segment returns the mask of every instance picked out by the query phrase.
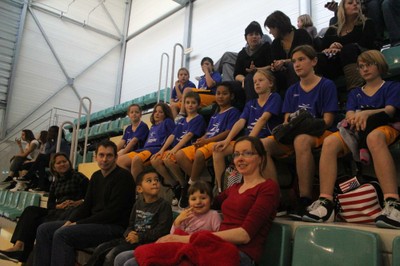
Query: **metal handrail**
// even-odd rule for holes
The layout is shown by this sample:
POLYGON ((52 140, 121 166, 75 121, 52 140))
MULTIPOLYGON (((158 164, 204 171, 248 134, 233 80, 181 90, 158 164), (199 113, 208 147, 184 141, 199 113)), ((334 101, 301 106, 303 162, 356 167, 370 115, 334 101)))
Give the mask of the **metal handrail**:
POLYGON ((73 122, 69 121, 64 121, 59 127, 57 142, 56 151, 57 152, 61 151, 60 150, 62 137, 62 132, 64 129, 64 125, 67 124, 71 125, 73 130, 72 133, 71 143, 70 154, 70 159, 73 164, 72 167, 75 168, 75 163, 73 160, 74 152, 76 149, 75 144, 75 139, 77 139, 77 132, 73 122))
MULTIPOLYGON (((159 82, 157 96, 157 104, 160 100, 161 83, 162 79, 163 61, 164 57, 166 56, 167 60, 167 65, 165 83, 165 89, 166 89, 168 82, 169 63, 169 56, 168 54, 164 52, 161 56, 160 70, 159 77, 159 82)), ((165 99, 166 97, 166 91, 164 97, 165 99)), ((165 101, 166 103, 166 100, 165 101)))
MULTIPOLYGON (((89 102, 89 107, 88 112, 86 115, 86 120, 85 137, 84 146, 83 159, 83 163, 87 162, 86 161, 86 158, 87 146, 89 129, 91 112, 92 104, 92 102, 90 98, 85 96, 81 98, 80 103, 76 128, 76 134, 79 134, 80 125, 80 121, 82 114, 83 101, 86 100, 90 101, 89 102)), ((75 167, 78 142, 78 137, 76 137, 74 146, 75 150, 73 152, 73 158, 72 162, 75 167)))
MULTIPOLYGON (((171 90, 173 89, 174 85, 174 74, 175 66, 176 52, 176 48, 179 47, 181 48, 181 63, 180 67, 183 67, 184 53, 184 48, 182 44, 178 43, 177 42, 174 46, 173 51, 172 61, 171 80, 171 90)), ((166 92, 165 94, 165 103, 166 101, 166 92)))

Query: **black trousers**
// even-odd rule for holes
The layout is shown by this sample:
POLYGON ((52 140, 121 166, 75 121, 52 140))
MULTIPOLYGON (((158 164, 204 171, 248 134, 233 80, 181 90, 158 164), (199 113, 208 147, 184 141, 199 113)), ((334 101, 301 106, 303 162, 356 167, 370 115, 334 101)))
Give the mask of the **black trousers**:
POLYGON ((36 236, 36 231, 40 224, 46 221, 47 216, 49 211, 47 209, 35 206, 30 206, 25 209, 18 221, 12 237, 10 242, 15 244, 17 240, 24 242, 24 251, 23 253, 25 258, 27 258, 32 250, 36 236))

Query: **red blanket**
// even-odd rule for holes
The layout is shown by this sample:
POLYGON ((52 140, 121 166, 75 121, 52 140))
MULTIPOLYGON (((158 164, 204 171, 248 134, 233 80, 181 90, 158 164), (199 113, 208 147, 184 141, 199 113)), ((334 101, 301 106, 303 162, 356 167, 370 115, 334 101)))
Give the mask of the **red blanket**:
POLYGON ((189 243, 180 243, 176 242, 162 243, 153 243, 139 246, 134 252, 136 260, 140 266, 173 266, 177 265, 186 266, 190 265, 203 266, 235 266, 239 266, 240 262, 239 251, 236 246, 214 235, 211 232, 203 231, 194 233, 191 235, 189 243))

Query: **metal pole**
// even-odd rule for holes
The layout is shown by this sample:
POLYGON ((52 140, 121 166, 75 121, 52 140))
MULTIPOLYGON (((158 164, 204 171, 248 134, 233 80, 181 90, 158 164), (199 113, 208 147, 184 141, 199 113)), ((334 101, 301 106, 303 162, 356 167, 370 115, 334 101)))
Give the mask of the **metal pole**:
MULTIPOLYGON (((77 122, 76 129, 77 134, 79 134, 80 123, 80 119, 82 114, 82 111, 83 101, 86 100, 89 102, 89 107, 88 112, 86 115, 86 121, 85 136, 84 147, 83 162, 87 161, 86 160, 86 156, 87 146, 88 136, 90 121, 91 110, 92 106, 92 102, 90 98, 85 96, 80 100, 80 104, 79 109, 77 122)), ((72 162, 75 167, 76 159, 76 155, 78 144, 78 137, 76 137, 74 146, 75 148, 72 162)))
MULTIPOLYGON (((173 89, 174 85, 174 76, 175 66, 176 52, 176 48, 179 47, 181 48, 181 63, 180 67, 184 66, 183 65, 184 53, 184 48, 182 44, 178 43, 177 42, 174 46, 173 51, 172 61, 171 80, 171 87, 170 85, 171 90, 173 89)), ((166 103, 166 92, 164 96, 166 103)))
MULTIPOLYGON (((166 90, 167 83, 168 78, 169 64, 169 56, 168 54, 164 52, 161 56, 160 70, 159 77, 159 82, 157 96, 157 104, 160 100, 160 96, 161 84, 162 79, 163 61, 165 55, 167 59, 167 66, 165 82, 165 90, 166 90)), ((166 95, 167 91, 165 91, 165 95, 164 98, 166 95)))

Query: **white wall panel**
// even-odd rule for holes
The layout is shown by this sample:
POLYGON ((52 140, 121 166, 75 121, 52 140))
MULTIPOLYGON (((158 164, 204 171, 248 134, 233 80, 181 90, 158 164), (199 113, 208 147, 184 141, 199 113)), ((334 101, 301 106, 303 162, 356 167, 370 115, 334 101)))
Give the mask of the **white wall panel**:
POLYGON ((313 0, 311 4, 312 12, 312 17, 314 25, 317 27, 318 32, 323 28, 328 27, 329 25, 329 19, 333 17, 334 13, 325 8, 324 5, 329 1, 325 0, 313 0))
MULTIPOLYGON (((97 111, 113 105, 117 83, 117 75, 121 49, 117 40, 111 39, 82 27, 32 8, 32 12, 39 22, 55 51, 68 76, 74 79, 74 85, 80 96, 87 96, 91 98, 93 103, 92 111, 97 111), (111 52, 104 56, 109 50, 111 52)), ((27 123, 46 111, 54 107, 63 108, 70 110, 78 110, 79 100, 73 92, 71 87, 64 88, 62 92, 50 101, 46 102, 49 97, 67 84, 67 80, 32 16, 28 11, 24 30, 11 100, 9 104, 9 110, 8 129, 28 117, 27 123), (40 109, 32 113, 39 105, 40 109)), ((121 13, 117 16, 118 27, 122 28, 124 13, 125 1, 111 0, 108 9, 111 14, 121 13)), ((72 16, 79 14, 88 14, 93 7, 93 3, 99 4, 99 1, 74 1, 78 4, 82 2, 86 3, 75 13, 72 4, 66 16, 79 20, 79 16, 72 16)), ((100 6, 98 11, 92 13, 90 17, 97 18, 90 21, 104 21, 104 25, 95 25, 100 28, 112 31, 114 27, 108 27, 109 20, 100 6)), ((47 5, 41 5, 49 10, 57 10, 49 7, 50 3, 57 7, 61 1, 45 1, 47 5)))
POLYGON ((126 4, 127 1, 119 0, 74 0, 65 0, 61 1, 57 0, 36 0, 38 1, 33 1, 33 3, 49 10, 59 13, 67 17, 94 27, 115 34, 119 33, 117 32, 114 25, 110 20, 107 14, 108 11, 118 28, 119 32, 122 31, 124 19, 126 4), (107 8, 107 11, 103 8, 107 8))
POLYGON ((168 18, 129 41, 127 45, 127 49, 121 98, 122 102, 144 95, 157 90, 158 86, 159 72, 161 55, 164 51, 170 55, 170 60, 172 60, 172 52, 174 44, 183 42, 184 20, 184 10, 180 10, 172 16, 168 18))
POLYGON ((133 0, 132 2, 131 15, 129 25, 129 35, 141 28, 179 6, 180 5, 171 0, 133 0))

